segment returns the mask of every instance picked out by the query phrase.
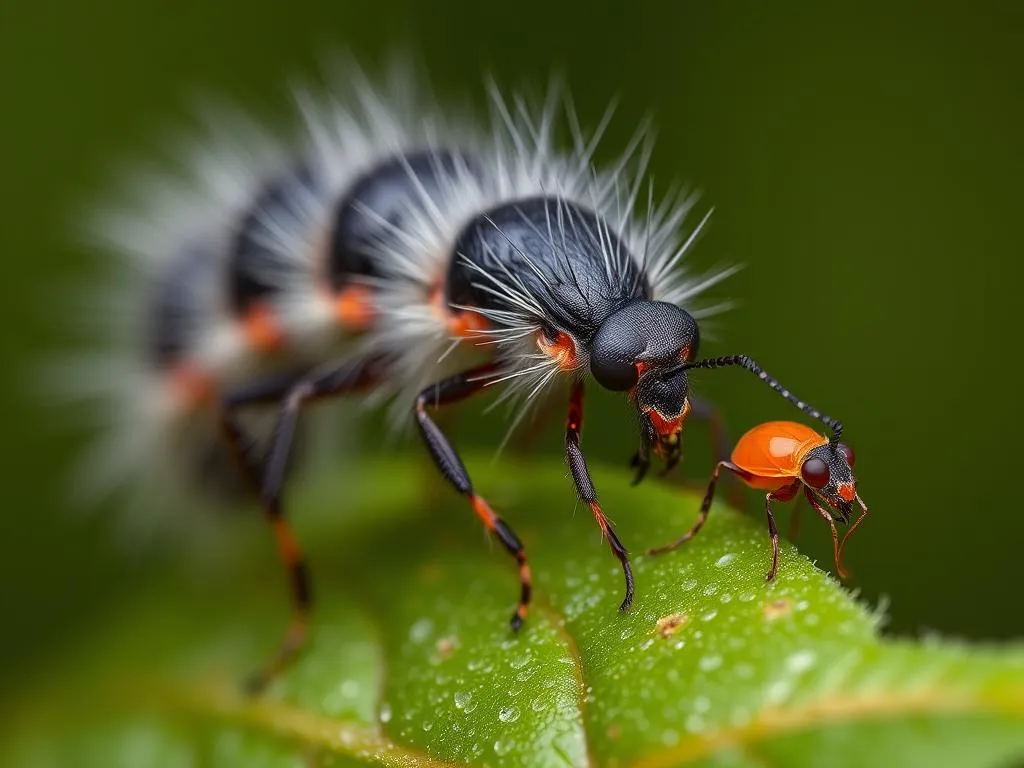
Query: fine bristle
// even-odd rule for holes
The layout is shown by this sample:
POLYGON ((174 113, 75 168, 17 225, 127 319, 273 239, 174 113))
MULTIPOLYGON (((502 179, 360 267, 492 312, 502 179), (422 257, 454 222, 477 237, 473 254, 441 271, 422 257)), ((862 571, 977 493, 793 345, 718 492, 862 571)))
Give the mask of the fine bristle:
MULTIPOLYGON (((417 82, 412 65, 401 63, 378 84, 349 59, 332 69, 327 88, 295 85, 296 126, 283 138, 240 109, 207 100, 201 111, 203 130, 173 142, 171 161, 121 178, 111 202, 88 216, 87 241, 103 255, 104 274, 93 290, 75 291, 83 299, 68 324, 81 332, 81 344, 49 368, 49 393, 87 414, 95 440, 80 466, 76 493, 92 499, 125 496, 139 529, 194 524, 179 511, 257 502, 233 464, 220 428, 220 398, 266 373, 326 371, 333 361, 360 358, 387 361, 387 373, 351 401, 359 408, 389 402, 394 426, 408 425, 417 392, 477 359, 496 358, 501 402, 529 407, 564 373, 581 376, 588 363, 585 340, 573 327, 553 328, 573 339, 578 352, 569 365, 538 348, 538 333, 552 330, 550 306, 531 292, 522 275, 486 268, 455 248, 461 233, 501 205, 539 197, 557 201, 537 236, 555 253, 569 230, 592 251, 604 282, 635 281, 626 291, 681 305, 697 318, 711 316, 729 305, 699 303, 704 292, 734 272, 733 266, 695 275, 686 260, 711 213, 688 225, 700 199, 684 190, 658 201, 645 177, 654 139, 649 123, 642 123, 617 159, 598 167, 594 158, 614 111, 610 108, 591 131, 584 130, 566 90, 556 82, 536 107, 521 95, 506 99, 492 83, 489 122, 477 121, 468 109, 442 106, 417 82), (333 267, 332 236, 342 202, 366 175, 396 161, 405 196, 399 196, 400 225, 363 204, 357 211, 374 232, 364 255, 373 268, 345 275, 346 285, 367 289, 367 328, 345 327, 333 267), (445 280, 454 264, 472 276, 472 288, 499 300, 492 307, 446 307, 445 280), (452 335, 451 312, 474 311, 493 324, 469 337, 452 335)), ((261 452, 274 433, 275 403, 238 414, 261 452)), ((303 437, 329 434, 335 424, 318 417, 303 437)))

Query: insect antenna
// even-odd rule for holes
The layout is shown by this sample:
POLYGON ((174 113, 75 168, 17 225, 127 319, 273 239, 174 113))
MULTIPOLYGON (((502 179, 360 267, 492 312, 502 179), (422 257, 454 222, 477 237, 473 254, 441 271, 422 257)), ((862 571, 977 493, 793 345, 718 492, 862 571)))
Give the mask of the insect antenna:
POLYGON ((815 419, 822 422, 832 430, 831 443, 837 444, 843 431, 843 426, 841 422, 824 414, 807 403, 793 395, 789 390, 783 387, 779 381, 770 375, 759 365, 747 355, 729 355, 716 358, 709 358, 689 363, 685 363, 680 366, 680 370, 701 369, 711 369, 732 366, 739 366, 754 374, 772 389, 794 405, 800 410, 815 419))

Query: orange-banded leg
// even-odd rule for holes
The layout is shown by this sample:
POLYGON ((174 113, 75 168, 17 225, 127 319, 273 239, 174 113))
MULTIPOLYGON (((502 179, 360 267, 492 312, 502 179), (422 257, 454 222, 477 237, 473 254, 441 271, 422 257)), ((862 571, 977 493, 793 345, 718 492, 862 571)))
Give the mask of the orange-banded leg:
POLYGON ((448 439, 428 413, 428 408, 435 408, 460 401, 480 392, 489 383, 499 377, 496 367, 492 362, 452 376, 427 387, 417 397, 415 403, 415 416, 422 437, 437 468, 453 487, 468 499, 473 509, 488 531, 494 535, 518 564, 520 587, 520 600, 510 622, 513 632, 521 627, 526 616, 531 598, 532 586, 531 572, 523 545, 513 531, 501 517, 494 512, 484 498, 476 494, 462 461, 448 439))
POLYGON ((572 386, 566 422, 566 458, 580 499, 589 506, 598 525, 612 552, 621 563, 625 581, 625 595, 619 609, 625 611, 631 606, 634 596, 634 580, 628 552, 616 534, 610 522, 602 510, 580 446, 580 436, 583 419, 583 402, 584 386, 582 380, 575 380, 572 386))
POLYGON ((265 513, 273 528, 280 557, 288 574, 293 606, 293 615, 282 642, 271 661, 247 679, 245 687, 250 693, 258 693, 295 658, 304 645, 308 634, 312 599, 311 579, 305 557, 285 518, 282 494, 298 418, 302 406, 311 400, 343 395, 361 389, 379 379, 383 366, 382 360, 344 361, 330 371, 304 377, 286 376, 271 377, 229 394, 224 399, 222 413, 223 428, 249 481, 259 495, 265 513), (275 431, 262 466, 255 458, 255 445, 236 419, 234 411, 247 405, 282 402, 275 431))
POLYGON ((836 573, 840 579, 847 579, 847 574, 841 563, 841 553, 839 540, 834 520, 831 514, 820 503, 814 495, 810 488, 804 487, 804 494, 808 501, 815 510, 830 526, 833 543, 834 559, 836 569, 836 573))
POLYGON ((696 536, 706 522, 715 494, 718 479, 722 469, 727 469, 741 478, 748 478, 749 474, 728 460, 719 460, 716 465, 706 490, 699 513, 698 519, 690 529, 678 538, 670 543, 659 547, 649 549, 647 553, 651 555, 658 555, 675 549, 696 536))

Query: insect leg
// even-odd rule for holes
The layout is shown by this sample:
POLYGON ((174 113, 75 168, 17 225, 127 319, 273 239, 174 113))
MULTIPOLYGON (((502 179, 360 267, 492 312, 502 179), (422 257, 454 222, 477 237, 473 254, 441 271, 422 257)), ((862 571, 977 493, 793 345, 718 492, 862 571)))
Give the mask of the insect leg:
POLYGON ((263 689, 300 651, 307 637, 312 599, 311 581, 305 557, 286 520, 282 503, 282 491, 299 412, 304 404, 313 399, 344 395, 362 387, 379 377, 380 360, 360 361, 345 361, 330 371, 301 378, 273 377, 225 396, 222 411, 222 425, 229 442, 235 449, 247 477, 257 490, 265 513, 272 526, 281 559, 288 573, 293 605, 293 615, 284 638, 271 662, 249 678, 246 689, 254 693, 263 689), (255 462, 252 442, 235 417, 236 408, 279 400, 284 397, 275 431, 263 467, 255 462))
POLYGON ((849 527, 840 544, 839 551, 839 559, 841 560, 848 540, 853 533, 860 525, 863 520, 868 513, 867 507, 858 495, 856 498, 862 509, 861 513, 853 524, 853 525, 849 527))
POLYGON ((485 499, 474 492, 470 478, 460 458, 448 439, 427 412, 428 407, 435 408, 463 400, 479 392, 498 376, 495 364, 489 363, 442 380, 427 387, 416 397, 415 414, 420 433, 439 471, 455 488, 469 500, 474 511, 486 527, 518 562, 521 591, 519 603, 509 623, 514 631, 521 627, 527 613, 532 591, 532 578, 524 548, 517 536, 501 517, 494 512, 485 499))
POLYGON ((815 510, 830 526, 833 543, 834 557, 836 572, 840 579, 847 579, 847 574, 841 563, 841 558, 837 530, 832 516, 820 503, 809 488, 804 488, 804 494, 808 501, 815 510))
POLYGON ((632 458, 630 466, 637 471, 631 484, 634 486, 638 485, 645 477, 649 469, 651 463, 650 458, 650 446, 656 438, 653 426, 648 418, 641 421, 641 436, 639 448, 632 458))
POLYGON ((628 553, 616 534, 611 523, 601 509, 586 463, 585 457, 580 447, 580 437, 583 415, 583 380, 575 380, 572 386, 566 424, 566 456, 580 499, 589 506, 604 538, 608 541, 610 549, 620 562, 623 570, 626 588, 625 596, 620 606, 620 610, 626 610, 631 606, 634 595, 634 581, 628 553))
POLYGON ((746 475, 739 467, 728 461, 722 460, 717 463, 710 479, 700 510, 698 519, 689 530, 677 539, 666 545, 648 550, 648 554, 653 555, 663 554, 676 548, 696 536, 706 522, 714 497, 717 482, 720 472, 724 468, 742 477, 746 475))
POLYGON ((776 577, 779 555, 779 537, 775 519, 772 512, 771 503, 775 501, 789 501, 795 496, 800 485, 798 480, 791 484, 770 492, 765 497, 765 509, 772 546, 772 563, 766 578, 766 582, 771 582, 776 577))

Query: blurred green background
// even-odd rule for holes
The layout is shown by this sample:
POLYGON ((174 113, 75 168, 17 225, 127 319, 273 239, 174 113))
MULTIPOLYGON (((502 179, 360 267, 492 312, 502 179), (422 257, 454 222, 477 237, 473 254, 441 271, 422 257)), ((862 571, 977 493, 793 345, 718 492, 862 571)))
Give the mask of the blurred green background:
MULTIPOLYGON (((482 76, 491 72, 503 83, 542 88, 555 68, 567 74, 583 124, 594 126, 613 95, 622 101, 603 149, 607 159, 622 147, 643 115, 654 114, 660 133, 652 170, 661 187, 678 178, 700 186, 717 213, 693 260, 705 268, 725 259, 748 265, 719 292, 743 303, 719 321, 720 342, 705 344, 705 354, 750 353, 800 395, 845 420, 872 517, 852 543, 847 562, 867 599, 891 598, 891 629, 988 639, 1024 635, 1020 549, 1024 531, 1019 495, 1018 307, 1024 120, 1021 5, 995 3, 907 5, 671 2, 593 3, 435 1, 175 3, 98 0, 87 4, 0 0, 0 77, 4 78, 0 138, 5 206, 0 233, 2 380, 3 631, 0 635, 0 680, 33 666, 113 605, 141 572, 109 547, 109 517, 76 518, 62 496, 61 477, 74 450, 54 412, 24 394, 28 360, 61 341, 62 308, 51 290, 91 271, 88 260, 69 243, 68 215, 97 192, 117 160, 158 147, 161 134, 189 119, 188 98, 197 90, 223 93, 270 115, 288 104, 284 85, 295 74, 316 75, 325 50, 349 48, 372 70, 396 50, 418 55, 440 94, 471 94, 483 106, 482 76)), ((722 407, 735 430, 794 413, 745 373, 728 371, 702 374, 695 387, 722 407)), ((593 397, 584 441, 593 458, 625 463, 635 447, 635 429, 617 398, 593 397)), ((800 546, 829 565, 828 535, 806 514, 800 546)), ((711 461, 695 426, 686 474, 703 481, 711 461)), ((505 428, 496 414, 461 443, 495 444, 505 428)), ((628 510, 609 510, 634 550, 655 542, 630 542, 628 510)), ((554 429, 538 448, 561 461, 561 441, 554 429)))

